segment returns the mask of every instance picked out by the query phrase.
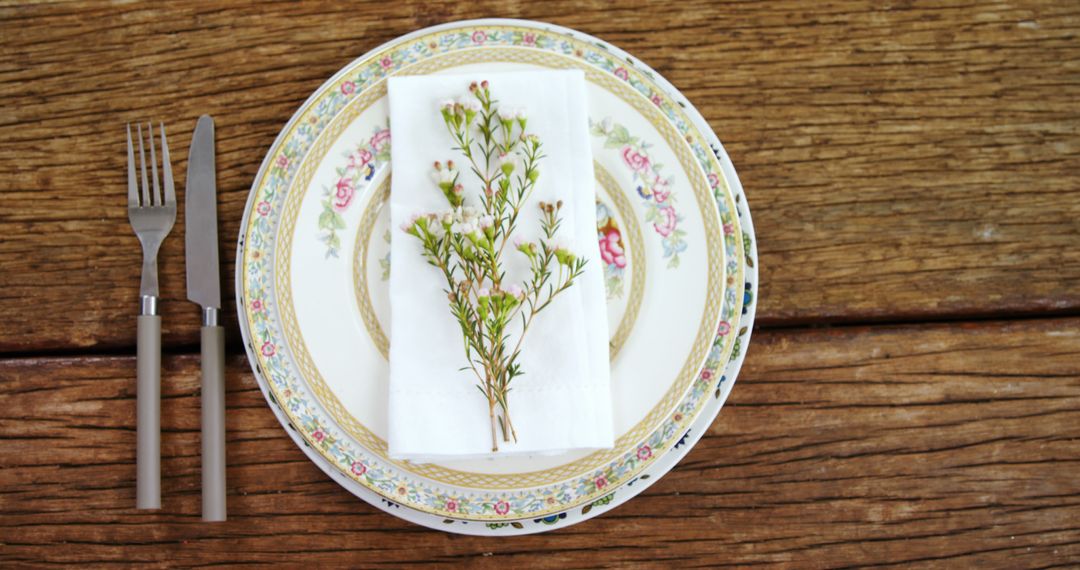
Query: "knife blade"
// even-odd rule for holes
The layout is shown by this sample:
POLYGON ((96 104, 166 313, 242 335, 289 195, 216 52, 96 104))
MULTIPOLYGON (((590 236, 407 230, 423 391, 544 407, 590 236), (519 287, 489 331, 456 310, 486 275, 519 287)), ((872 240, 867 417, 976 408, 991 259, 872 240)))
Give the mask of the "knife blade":
POLYGON ((202 306, 201 349, 201 368, 202 378, 201 393, 202 519, 206 521, 226 521, 225 444, 224 333, 218 322, 218 312, 220 308, 220 280, 218 260, 216 180, 213 119, 205 115, 198 120, 189 152, 187 187, 185 198, 185 238, 188 299, 202 306))
POLYGON ((187 175, 187 188, 185 200, 186 228, 186 270, 188 299, 201 305, 204 310, 208 308, 221 309, 217 226, 217 212, 214 131, 214 122, 210 116, 204 115, 198 120, 190 148, 187 175))

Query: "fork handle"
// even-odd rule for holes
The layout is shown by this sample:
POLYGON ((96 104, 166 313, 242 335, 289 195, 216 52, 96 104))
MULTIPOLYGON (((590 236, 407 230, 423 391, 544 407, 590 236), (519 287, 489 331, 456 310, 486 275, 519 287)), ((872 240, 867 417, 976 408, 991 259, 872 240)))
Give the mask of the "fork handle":
POLYGON ((160 337, 161 317, 157 315, 139 315, 137 324, 137 509, 157 509, 161 508, 160 499, 160 377, 161 355, 160 337))
POLYGON ((225 428, 224 339, 223 326, 202 326, 201 331, 201 366, 202 378, 201 397, 202 419, 202 520, 207 521, 226 521, 226 473, 225 428))

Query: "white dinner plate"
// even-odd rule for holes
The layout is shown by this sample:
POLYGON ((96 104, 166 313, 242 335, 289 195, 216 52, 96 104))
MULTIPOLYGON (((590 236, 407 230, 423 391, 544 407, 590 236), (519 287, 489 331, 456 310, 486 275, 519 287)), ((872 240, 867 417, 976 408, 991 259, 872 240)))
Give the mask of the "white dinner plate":
POLYGON ((749 339, 756 288, 753 230, 738 179, 715 135, 681 94, 640 62, 600 40, 563 28, 528 21, 484 20, 443 25, 403 36, 355 60, 319 88, 291 119, 267 154, 249 196, 238 246, 237 299, 245 345, 259 384, 279 419, 312 460, 355 495, 397 516, 440 530, 473 534, 520 534, 581 521, 632 497, 673 466, 709 426, 729 392, 749 339), (605 451, 422 464, 388 459, 386 447, 389 239, 388 207, 391 134, 387 119, 386 76, 437 73, 479 74, 545 68, 577 68, 587 73, 591 137, 597 176, 597 226, 607 287, 616 447, 605 451))

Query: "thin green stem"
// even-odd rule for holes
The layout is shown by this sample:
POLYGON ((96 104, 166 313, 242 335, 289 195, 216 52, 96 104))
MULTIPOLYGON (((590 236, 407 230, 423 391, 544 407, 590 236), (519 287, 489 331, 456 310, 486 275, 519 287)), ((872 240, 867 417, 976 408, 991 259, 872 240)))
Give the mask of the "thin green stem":
MULTIPOLYGON (((524 297, 512 299, 503 288, 503 256, 516 228, 521 213, 535 191, 539 163, 543 157, 539 141, 524 132, 525 120, 503 119, 485 82, 471 89, 480 106, 478 111, 455 105, 445 122, 455 144, 482 185, 480 199, 484 214, 493 220, 489 227, 485 221, 482 240, 448 232, 437 235, 429 230, 429 224, 438 222, 428 218, 406 230, 422 240, 428 260, 441 270, 446 280, 451 311, 461 326, 468 365, 479 382, 478 386, 488 401, 493 452, 498 450, 497 430, 501 428, 504 441, 518 440, 507 402, 514 378, 523 373, 518 362, 525 338, 535 318, 580 275, 584 263, 565 251, 556 251, 550 244, 562 222, 558 212, 560 205, 541 204, 544 241, 538 249, 528 252, 532 276, 525 284, 524 297), (520 316, 520 333, 513 343, 508 332, 520 316), (490 294, 481 302, 480 292, 490 284, 490 294), (553 264, 557 259, 559 267, 553 283, 553 264), (520 157, 520 162, 506 162, 505 157, 520 157)), ((453 207, 464 206, 465 198, 446 190, 447 199, 453 207)))

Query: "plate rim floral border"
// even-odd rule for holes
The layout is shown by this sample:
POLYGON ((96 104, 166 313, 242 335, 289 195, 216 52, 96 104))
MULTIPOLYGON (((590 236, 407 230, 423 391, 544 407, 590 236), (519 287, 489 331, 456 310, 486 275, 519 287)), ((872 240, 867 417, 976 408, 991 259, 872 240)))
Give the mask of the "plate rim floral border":
MULTIPOLYGON (((293 380, 297 365, 289 355, 288 344, 277 337, 283 329, 275 319, 266 320, 278 302, 289 304, 289 287, 283 288, 284 297, 278 300, 275 291, 283 286, 280 271, 270 271, 274 284, 264 308, 246 312, 247 322, 262 338, 260 363, 272 373, 277 398, 287 398, 290 419, 305 428, 305 440, 339 468, 352 473, 358 481, 392 501, 405 499, 411 508, 443 515, 475 519, 511 519, 557 512, 602 496, 652 463, 652 448, 667 448, 682 427, 693 421, 704 403, 698 392, 692 389, 681 407, 685 413, 673 412, 671 418, 659 429, 603 469, 551 487, 471 490, 430 488, 407 468, 382 465, 362 446, 337 447, 339 436, 319 409, 324 407, 302 397, 310 391, 302 380, 293 380)), ((539 57, 552 57, 551 51, 597 76, 595 80, 632 93, 624 84, 629 82, 639 92, 646 89, 652 96, 634 100, 640 112, 655 113, 666 106, 671 123, 661 122, 672 134, 663 133, 677 153, 700 151, 700 145, 691 145, 692 133, 684 115, 678 113, 639 71, 628 72, 601 54, 599 61, 608 63, 608 73, 599 73, 595 62, 579 63, 567 53, 559 54, 551 47, 560 47, 566 52, 576 47, 576 55, 582 60, 588 45, 559 33, 537 34, 512 26, 477 27, 431 33, 418 42, 402 40, 389 48, 347 66, 341 74, 360 74, 356 82, 368 82, 365 74, 374 72, 372 79, 376 88, 395 66, 392 58, 403 57, 410 64, 401 68, 406 74, 415 65, 422 67, 427 58, 455 52, 466 54, 487 41, 531 44, 519 48, 529 53, 534 46, 539 57), (680 131, 686 134, 687 149, 680 140, 680 131), (436 51, 440 44, 448 51, 436 51), (415 49, 421 56, 410 54, 415 49)), ((350 109, 352 98, 356 84, 347 77, 329 81, 319 90, 317 106, 299 111, 315 128, 303 124, 286 132, 282 163, 267 179, 257 181, 257 194, 272 205, 285 199, 283 214, 287 215, 295 199, 296 181, 308 178, 313 167, 312 152, 318 155, 332 139, 320 140, 326 134, 340 131, 332 127, 339 119, 339 109, 350 109), (288 169, 290 145, 298 144, 301 161, 291 161, 296 168, 288 169)), ((711 206, 715 200, 726 223, 722 233, 719 227, 708 233, 710 266, 715 256, 724 256, 724 248, 737 256, 741 245, 732 237, 723 237, 724 247, 715 242, 717 235, 731 234, 735 220, 730 217, 735 205, 726 191, 720 197, 714 190, 714 199, 701 204, 707 220, 718 214, 711 206)), ((266 265, 257 246, 250 257, 243 255, 244 274, 255 284, 242 283, 241 298, 247 298, 249 289, 256 291, 255 302, 265 295, 266 265)), ((290 250, 273 253, 278 244, 273 230, 278 224, 258 224, 258 217, 247 226, 247 237, 264 246, 269 243, 276 268, 280 266, 280 255, 290 256, 290 250)), ((719 182, 714 173, 707 182, 704 175, 719 167, 703 152, 697 156, 702 172, 685 163, 715 189, 719 182)), ((740 306, 730 285, 724 288, 723 297, 731 297, 735 306, 740 306)), ((727 348, 730 344, 720 333, 711 344, 727 348)), ((700 365, 688 361, 685 366, 696 370, 700 365)), ((711 284, 708 296, 720 294, 711 284)), ((742 275, 742 267, 735 263, 736 275, 742 275)), ((713 337, 709 328, 698 333, 713 337)), ((701 359, 710 352, 702 346, 701 359)), ((286 321, 284 332, 288 334, 290 325, 286 321)), ((286 241, 293 234, 286 228, 286 241)))
MULTIPOLYGON (((291 132, 314 101, 323 95, 323 87, 337 83, 359 61, 416 38, 458 28, 472 28, 485 26, 531 28, 599 47, 627 63, 637 73, 643 73, 672 104, 677 104, 688 121, 709 146, 705 151, 697 144, 694 149, 696 153, 706 154, 712 150, 726 192, 732 199, 735 222, 742 230, 734 235, 746 260, 740 262, 745 288, 741 308, 730 319, 740 327, 729 354, 724 357, 725 367, 716 390, 715 400, 702 405, 692 423, 691 428, 672 449, 664 450, 662 459, 646 466, 637 476, 594 504, 588 505, 571 522, 583 520, 623 502, 648 486, 649 473, 663 474, 683 456, 705 430, 692 427, 711 424, 727 396, 745 356, 745 347, 750 338, 757 291, 756 247, 752 224, 737 174, 716 135, 692 105, 667 81, 638 60, 616 47, 577 31, 545 23, 521 20, 485 19, 453 22, 416 31, 396 38, 368 52, 344 67, 306 100, 285 126, 270 150, 278 149, 285 135, 291 132), (642 481, 633 491, 623 491, 617 501, 615 495, 637 482, 642 481)), ((272 409, 289 434, 312 460, 332 478, 368 502, 395 515, 429 527, 469 534, 520 534, 545 530, 514 523, 489 523, 486 528, 478 524, 469 529, 458 526, 451 528, 437 524, 440 517, 418 510, 399 510, 400 506, 363 487, 323 459, 296 430, 270 393, 251 338, 243 290, 244 270, 242 266, 236 273, 238 310, 247 353, 260 386, 272 409)), ((245 208, 237 249, 237 259, 244 259, 245 243, 258 194, 254 183, 245 208)), ((276 155, 268 151, 255 179, 256 184, 265 177, 276 155)), ((547 516, 534 523, 552 524, 547 516)), ((554 518, 555 522, 568 516, 564 511, 554 518)), ((468 526, 468 521, 447 520, 443 523, 458 522, 468 526)))

